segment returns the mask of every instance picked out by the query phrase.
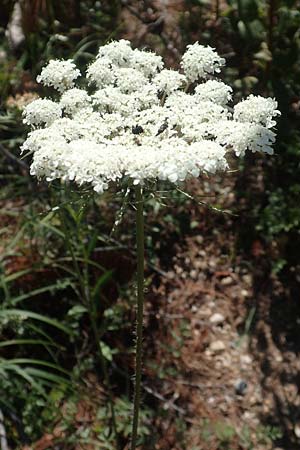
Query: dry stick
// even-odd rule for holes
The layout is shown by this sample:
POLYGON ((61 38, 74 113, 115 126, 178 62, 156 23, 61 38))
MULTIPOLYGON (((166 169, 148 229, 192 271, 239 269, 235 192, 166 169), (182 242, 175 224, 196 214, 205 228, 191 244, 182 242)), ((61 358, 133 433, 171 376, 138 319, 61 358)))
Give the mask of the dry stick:
POLYGON ((136 350, 135 382, 134 401, 133 421, 132 425, 131 450, 135 450, 137 444, 138 430, 139 414, 141 389, 142 356, 142 344, 143 322, 144 290, 144 226, 143 207, 144 201, 142 188, 139 184, 135 189, 136 201, 136 233, 137 255, 137 303, 136 350))

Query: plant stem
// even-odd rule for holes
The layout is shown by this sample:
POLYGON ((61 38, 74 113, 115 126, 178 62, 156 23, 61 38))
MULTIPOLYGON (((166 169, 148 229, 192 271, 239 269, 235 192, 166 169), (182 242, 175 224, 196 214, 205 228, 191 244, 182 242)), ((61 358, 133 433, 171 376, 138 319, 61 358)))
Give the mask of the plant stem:
POLYGON ((138 185, 135 189, 136 203, 137 210, 136 211, 136 233, 137 255, 137 299, 136 340, 136 354, 135 377, 134 406, 131 442, 131 450, 136 450, 138 432, 139 413, 140 403, 141 385, 142 363, 142 345, 143 323, 144 291, 144 226, 143 207, 144 203, 142 186, 138 185))

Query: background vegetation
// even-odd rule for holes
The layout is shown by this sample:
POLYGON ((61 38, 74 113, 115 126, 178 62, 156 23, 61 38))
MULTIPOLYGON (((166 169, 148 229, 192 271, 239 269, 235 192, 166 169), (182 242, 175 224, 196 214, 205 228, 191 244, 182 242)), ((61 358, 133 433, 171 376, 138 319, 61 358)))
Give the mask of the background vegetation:
MULTIPOLYGON (((285 368, 284 363, 297 356, 300 342, 298 334, 300 266, 299 207, 300 179, 300 2, 292 0, 218 0, 214 1, 188 0, 174 1, 2 0, 0 7, 0 182, 1 248, 0 271, 0 417, 9 447, 15 449, 115 449, 117 440, 124 449, 129 435, 132 390, 135 256, 131 197, 120 192, 99 197, 81 191, 71 192, 56 183, 49 187, 29 177, 29 160, 19 159, 19 149, 26 132, 21 119, 22 106, 41 92, 34 79, 50 58, 74 58, 82 70, 93 57, 99 45, 113 38, 129 38, 135 46, 146 46, 161 53, 171 66, 176 66, 186 45, 196 40, 215 47, 229 61, 224 79, 234 87, 240 98, 252 93, 277 97, 282 115, 278 125, 278 138, 274 158, 249 155, 236 172, 222 181, 217 177, 186 186, 187 191, 216 207, 232 210, 238 217, 217 213, 178 192, 163 198, 148 198, 147 207, 148 299, 146 325, 146 386, 140 431, 143 449, 265 449, 279 447, 296 450, 300 437, 298 392, 299 368, 296 364, 285 368), (167 385, 173 378, 192 383, 185 353, 195 329, 192 314, 183 308, 191 301, 185 289, 169 308, 164 303, 178 291, 181 274, 172 275, 175 266, 189 268, 192 262, 216 258, 215 267, 204 264, 200 269, 205 279, 196 276, 192 294, 203 305, 212 300, 212 294, 203 292, 203 284, 219 276, 223 280, 218 292, 228 289, 224 279, 232 276, 237 289, 235 311, 230 307, 228 317, 240 338, 247 337, 247 347, 257 362, 257 381, 265 390, 275 352, 262 332, 263 320, 281 358, 272 394, 276 407, 271 411, 259 410, 259 426, 249 418, 238 422, 233 414, 220 411, 208 415, 202 404, 190 412, 191 395, 167 385), (175 322, 167 330, 160 320, 161 314, 173 314, 175 322), (189 245, 191 241, 202 245, 204 254, 196 256, 189 245), (291 397, 281 398, 286 385, 293 386, 291 397), (114 404, 116 428, 110 411, 114 404), (111 387, 110 395, 105 381, 108 375, 111 387), (250 293, 244 299, 245 282, 250 293)), ((234 287, 230 287, 227 300, 232 305, 234 287)), ((205 380, 213 381, 212 367, 205 380)), ((198 372, 206 373, 201 364, 198 372)))

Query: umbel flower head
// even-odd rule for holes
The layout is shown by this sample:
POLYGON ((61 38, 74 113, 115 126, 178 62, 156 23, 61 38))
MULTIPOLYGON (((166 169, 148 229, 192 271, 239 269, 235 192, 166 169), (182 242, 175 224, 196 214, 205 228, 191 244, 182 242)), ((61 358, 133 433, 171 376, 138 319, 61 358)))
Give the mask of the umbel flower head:
POLYGON ((251 96, 232 107, 227 106, 232 100, 232 88, 212 77, 215 73, 219 73, 225 62, 211 47, 205 47, 197 43, 189 46, 181 61, 182 72, 166 69, 160 56, 152 52, 132 49, 128 40, 112 41, 101 47, 95 60, 87 69, 85 77, 79 78, 80 74, 73 61, 50 61, 36 80, 59 91, 60 98, 55 101, 48 99, 38 99, 29 104, 24 111, 24 122, 32 127, 21 149, 33 153, 31 174, 49 181, 56 179, 73 180, 79 185, 89 184, 98 192, 102 192, 113 182, 132 181, 135 185, 150 180, 167 180, 175 184, 190 177, 197 177, 202 173, 213 173, 228 169, 226 154, 231 149, 239 156, 244 154, 247 149, 253 152, 260 151, 273 154, 272 145, 275 141, 274 118, 280 114, 275 99, 251 96), (76 78, 80 79, 80 88, 75 86, 76 78))

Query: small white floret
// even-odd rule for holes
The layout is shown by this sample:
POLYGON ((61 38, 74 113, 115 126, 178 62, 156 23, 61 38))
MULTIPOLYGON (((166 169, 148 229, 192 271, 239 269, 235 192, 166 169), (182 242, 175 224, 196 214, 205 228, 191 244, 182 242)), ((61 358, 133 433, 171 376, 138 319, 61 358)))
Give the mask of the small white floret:
POLYGON ((64 92, 64 91, 73 87, 74 85, 74 80, 78 78, 81 75, 79 70, 76 67, 72 59, 67 60, 50 60, 48 64, 42 70, 41 74, 37 78, 37 82, 45 85, 53 87, 60 92, 64 92))
POLYGON ((259 96, 255 96, 251 94, 247 99, 237 104, 234 108, 234 119, 241 122, 251 122, 261 124, 269 129, 277 124, 273 117, 280 115, 280 111, 276 108, 278 107, 277 101, 271 98, 266 98, 259 96))
POLYGON ((183 69, 186 76, 190 82, 194 82, 200 78, 205 78, 209 75, 215 73, 219 73, 222 67, 225 63, 225 59, 219 56, 215 50, 215 49, 209 46, 202 46, 197 42, 192 45, 187 45, 187 50, 184 54, 182 58, 181 65, 183 69))
POLYGON ((209 80, 204 83, 199 84, 195 89, 195 93, 197 98, 201 101, 210 101, 217 104, 224 106, 228 104, 232 99, 232 88, 224 83, 220 81, 213 80, 209 80))
POLYGON ((111 61, 109 62, 117 67, 131 67, 130 62, 132 57, 133 51, 128 40, 122 40, 117 41, 113 41, 105 45, 100 47, 98 53, 96 60, 98 59, 100 60, 104 58, 106 62, 107 61, 111 61))
POLYGON ((102 88, 111 85, 113 85, 116 79, 116 73, 115 75, 116 67, 112 63, 110 59, 102 57, 104 58, 99 58, 94 61, 88 68, 86 72, 86 77, 90 83, 95 83, 98 88, 102 88))
POLYGON ((61 98, 60 103, 61 106, 65 112, 69 114, 73 114, 74 113, 80 109, 88 106, 91 100, 89 96, 85 90, 76 88, 74 88, 69 90, 65 91, 61 98))
POLYGON ((153 84, 157 87, 159 91, 168 95, 173 92, 177 90, 186 84, 186 77, 178 72, 174 70, 164 69, 155 76, 153 80, 153 84))
POLYGON ((147 51, 142 51, 135 49, 131 57, 131 67, 136 69, 140 71, 147 77, 151 77, 155 75, 158 71, 162 70, 164 65, 163 62, 162 57, 154 53, 147 51))
POLYGON ((47 99, 37 99, 30 103, 24 108, 23 115, 23 123, 34 126, 43 125, 48 126, 61 116, 62 112, 60 105, 57 103, 47 99))

